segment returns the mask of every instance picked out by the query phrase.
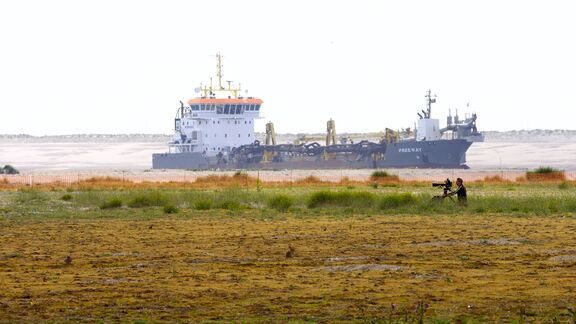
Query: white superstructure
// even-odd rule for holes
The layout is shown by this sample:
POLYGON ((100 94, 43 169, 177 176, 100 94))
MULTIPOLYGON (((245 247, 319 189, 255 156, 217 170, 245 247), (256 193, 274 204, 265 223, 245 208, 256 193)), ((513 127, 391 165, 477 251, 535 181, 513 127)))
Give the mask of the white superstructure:
POLYGON ((439 126, 439 120, 437 119, 431 118, 431 104, 436 102, 436 98, 431 98, 431 90, 428 90, 426 95, 427 109, 422 111, 423 116, 419 113, 420 118, 417 125, 416 140, 421 141, 433 141, 441 139, 441 130, 439 126))
POLYGON ((201 86, 195 90, 201 95, 188 101, 188 107, 181 102, 181 106, 177 113, 175 120, 175 133, 173 139, 169 144, 170 153, 196 152, 211 156, 221 156, 225 155, 234 147, 253 143, 256 139, 254 129, 254 120, 260 117, 260 108, 263 102, 259 99, 251 97, 241 97, 240 92, 240 87, 233 87, 229 80, 226 88, 222 86, 221 55, 217 53, 217 67, 218 85, 201 86))

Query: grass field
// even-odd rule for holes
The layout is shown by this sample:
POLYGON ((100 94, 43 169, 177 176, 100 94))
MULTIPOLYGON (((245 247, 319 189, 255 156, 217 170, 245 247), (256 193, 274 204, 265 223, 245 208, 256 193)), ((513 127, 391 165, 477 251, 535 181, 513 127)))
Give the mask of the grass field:
POLYGON ((431 199, 439 190, 420 183, 383 183, 320 186, 304 183, 282 189, 281 185, 220 188, 154 188, 153 184, 137 188, 106 186, 46 187, 32 190, 25 188, 0 191, 0 322, 76 321, 171 322, 347 322, 370 323, 527 322, 574 323, 576 315, 576 191, 573 183, 469 183, 469 204, 465 208, 449 201, 434 204, 431 199))

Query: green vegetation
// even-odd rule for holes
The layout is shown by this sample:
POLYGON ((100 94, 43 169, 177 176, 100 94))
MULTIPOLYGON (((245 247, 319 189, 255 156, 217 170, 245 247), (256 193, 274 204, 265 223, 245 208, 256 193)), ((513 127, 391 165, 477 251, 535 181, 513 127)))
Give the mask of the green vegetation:
POLYGON ((197 200, 193 205, 195 209, 200 210, 210 210, 213 204, 212 200, 208 199, 200 199, 202 200, 197 200))
POLYGON ((372 182, 381 183, 398 182, 400 178, 396 175, 391 174, 386 171, 380 170, 376 170, 378 171, 375 171, 371 174, 370 179, 372 182))
POLYGON ((532 171, 528 171, 529 173, 542 174, 546 174, 558 172, 562 172, 561 170, 557 169, 547 166, 542 166, 532 171))
POLYGON ((116 209, 125 205, 135 210, 150 208, 147 214, 154 215, 156 210, 163 212, 165 205, 169 213, 186 212, 193 210, 204 211, 219 209, 243 213, 249 210, 285 213, 296 212, 301 216, 325 214, 336 216, 345 216, 351 213, 373 215, 378 213, 411 215, 490 214, 546 215, 561 214, 573 215, 576 211, 576 186, 571 182, 565 181, 560 183, 538 184, 469 184, 468 207, 460 206, 450 199, 445 199, 437 203, 432 203, 432 196, 440 194, 433 189, 423 185, 378 186, 376 189, 369 186, 345 186, 328 189, 311 186, 294 189, 286 188, 265 188, 261 190, 231 189, 87 189, 72 191, 47 191, 28 189, 2 193, 7 204, 2 208, 17 211, 20 215, 48 215, 53 218, 72 214, 76 217, 88 217, 93 210, 116 209), (78 210, 84 210, 79 215, 78 210))
POLYGON ((280 194, 281 195, 276 195, 271 198, 268 203, 268 207, 272 209, 275 209, 281 212, 285 212, 289 210, 293 205, 295 200, 291 197, 286 195, 280 194))
POLYGON ((372 179, 377 178, 385 178, 390 176, 387 171, 379 170, 372 172, 371 177, 372 179))
MULTIPOLYGON (((398 194, 392 193, 394 194, 389 194, 382 197, 379 205, 381 209, 392 209, 414 204, 418 201, 417 197, 410 193, 396 193, 398 194)), ((427 199, 427 197, 423 199, 427 199)))
POLYGON ((166 214, 172 214, 177 213, 179 212, 179 208, 177 206, 170 204, 168 204, 163 206, 163 212, 166 214))
POLYGON ((531 181, 566 181, 565 171, 549 167, 542 166, 534 170, 526 172, 526 180, 531 181))
POLYGON ((148 192, 141 194, 137 195, 128 202, 128 206, 132 208, 146 207, 157 206, 164 206, 167 202, 167 198, 161 193, 155 190, 154 191, 148 192))
POLYGON ((117 208, 122 207, 123 203, 121 199, 117 198, 111 198, 111 199, 100 204, 100 209, 106 209, 117 208))
POLYGON ((329 207, 345 207, 368 208, 373 206, 376 200, 376 195, 372 193, 364 191, 319 191, 312 194, 309 198, 307 204, 308 208, 329 207))

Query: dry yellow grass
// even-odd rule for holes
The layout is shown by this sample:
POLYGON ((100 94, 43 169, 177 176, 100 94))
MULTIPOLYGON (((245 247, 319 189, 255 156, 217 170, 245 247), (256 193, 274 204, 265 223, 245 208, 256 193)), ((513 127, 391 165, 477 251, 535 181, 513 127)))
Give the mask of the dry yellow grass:
POLYGON ((291 320, 307 320, 329 322, 367 321, 374 318, 416 321, 418 317, 415 305, 422 301, 425 319, 476 320, 482 322, 507 322, 524 318, 533 321, 570 321, 568 308, 576 306, 576 221, 569 217, 524 218, 488 215, 460 216, 365 216, 301 218, 291 214, 269 219, 253 216, 247 211, 242 215, 229 215, 225 211, 200 213, 148 219, 110 219, 0 220, 0 321, 104 321, 133 320, 180 322, 205 320, 228 321, 237 320, 283 322, 291 320), (296 250, 292 258, 285 257, 290 245, 296 250))

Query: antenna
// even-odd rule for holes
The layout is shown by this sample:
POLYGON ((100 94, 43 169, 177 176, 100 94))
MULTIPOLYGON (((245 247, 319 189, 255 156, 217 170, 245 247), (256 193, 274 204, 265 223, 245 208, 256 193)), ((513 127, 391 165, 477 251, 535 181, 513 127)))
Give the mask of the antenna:
POLYGON ((224 89, 222 86, 222 82, 221 84, 223 74, 222 73, 222 57, 223 57, 219 52, 216 54, 217 60, 217 72, 219 89, 221 90, 225 90, 224 89))

